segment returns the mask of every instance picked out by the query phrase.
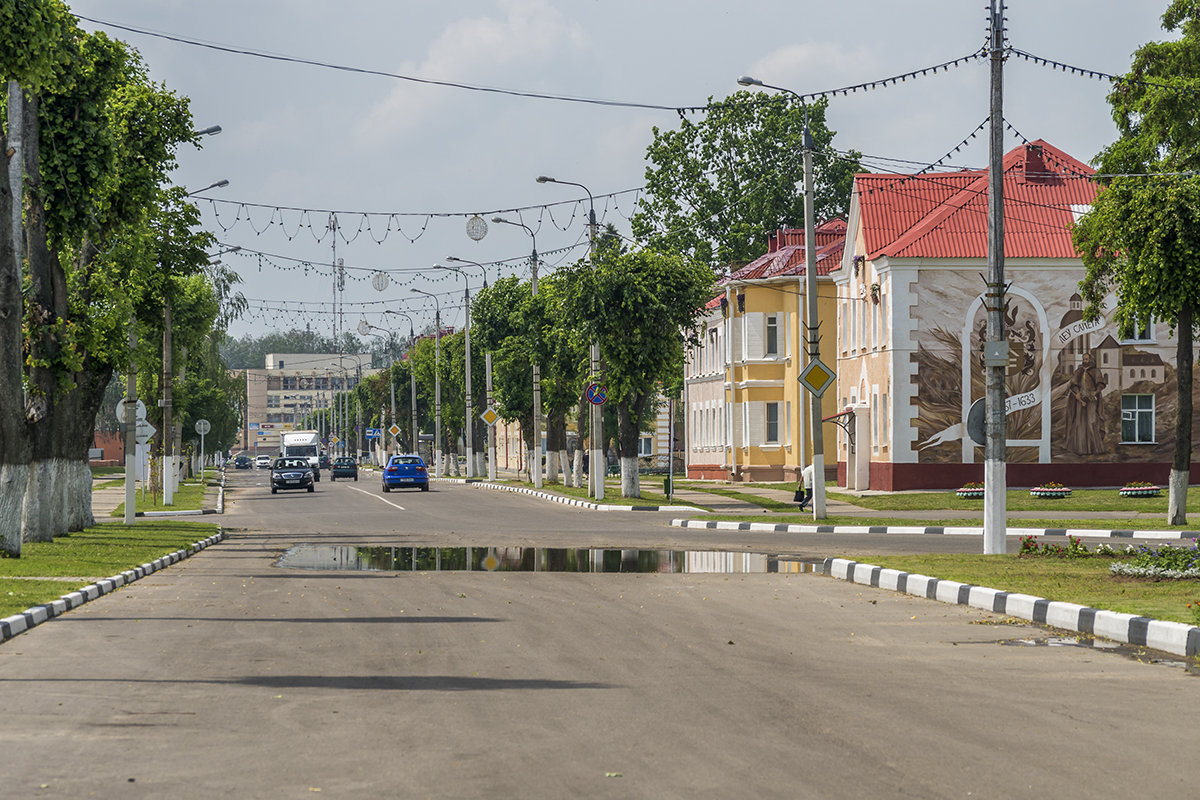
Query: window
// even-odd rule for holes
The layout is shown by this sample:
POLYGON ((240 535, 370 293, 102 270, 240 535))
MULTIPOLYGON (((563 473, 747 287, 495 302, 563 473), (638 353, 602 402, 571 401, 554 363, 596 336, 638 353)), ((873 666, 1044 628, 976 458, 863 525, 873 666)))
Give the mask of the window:
POLYGON ((780 404, 777 402, 768 402, 766 405, 766 424, 765 439, 766 443, 779 443, 779 408, 780 404))
POLYGON ((1141 325, 1134 323, 1134 328, 1127 337, 1121 339, 1122 342, 1154 342, 1153 328, 1154 326, 1152 317, 1141 325))
POLYGON ((1154 395, 1146 394, 1130 394, 1121 396, 1121 430, 1123 443, 1155 443, 1154 432, 1154 395))
POLYGON ((648 436, 639 437, 638 452, 638 456, 648 456, 652 455, 652 437, 648 436))
POLYGON ((778 340, 779 342, 779 328, 777 315, 772 314, 766 316, 765 347, 765 356, 777 356, 779 353, 778 340))

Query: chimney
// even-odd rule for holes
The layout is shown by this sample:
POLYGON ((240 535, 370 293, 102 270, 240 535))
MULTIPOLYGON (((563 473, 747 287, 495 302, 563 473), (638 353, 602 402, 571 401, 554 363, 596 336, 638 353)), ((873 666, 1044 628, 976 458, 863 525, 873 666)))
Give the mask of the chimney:
POLYGON ((1024 171, 1024 178, 1027 183, 1049 183, 1052 177, 1048 172, 1043 155, 1043 146, 1035 144, 1027 144, 1025 148, 1024 171))

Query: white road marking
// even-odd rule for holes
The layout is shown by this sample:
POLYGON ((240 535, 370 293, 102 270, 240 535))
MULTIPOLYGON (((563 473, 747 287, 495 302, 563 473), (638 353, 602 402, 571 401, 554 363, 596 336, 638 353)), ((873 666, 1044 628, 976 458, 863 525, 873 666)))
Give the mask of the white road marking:
POLYGON ((346 486, 348 488, 378 499, 400 510, 406 510, 404 507, 394 503, 378 495, 376 495, 368 491, 351 486, 346 486))

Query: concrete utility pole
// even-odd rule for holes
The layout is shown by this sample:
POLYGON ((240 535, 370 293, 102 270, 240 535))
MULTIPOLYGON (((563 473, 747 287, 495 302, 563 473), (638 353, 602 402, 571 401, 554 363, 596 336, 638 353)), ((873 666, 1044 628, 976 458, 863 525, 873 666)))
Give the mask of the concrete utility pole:
POLYGON ((163 505, 173 505, 174 441, 175 442, 172 413, 172 386, 173 382, 172 359, 172 343, 171 332, 172 318, 170 305, 168 301, 164 306, 163 361, 163 428, 159 435, 162 443, 163 457, 162 473, 163 505))
POLYGON ((991 17, 990 156, 988 190, 988 276, 986 298, 987 317, 985 350, 986 390, 985 500, 984 517, 984 554, 1001 554, 1006 552, 1006 373, 1008 362, 1008 347, 1004 325, 1005 282, 1004 269, 1003 174, 1003 98, 1002 85, 1004 50, 1004 0, 991 0, 991 17))
POLYGON ((131 314, 128 344, 130 356, 126 385, 126 396, 124 408, 125 435, 124 440, 125 484, 125 498, 124 521, 127 525, 134 524, 136 511, 135 477, 137 466, 137 457, 136 408, 137 404, 136 367, 133 355, 136 348, 136 320, 131 314))
POLYGON ((431 297, 435 304, 435 429, 434 454, 435 476, 442 477, 444 456, 442 451, 441 430, 441 397, 440 374, 440 334, 441 330, 440 315, 440 304, 436 296, 432 293, 414 288, 410 291, 431 297))

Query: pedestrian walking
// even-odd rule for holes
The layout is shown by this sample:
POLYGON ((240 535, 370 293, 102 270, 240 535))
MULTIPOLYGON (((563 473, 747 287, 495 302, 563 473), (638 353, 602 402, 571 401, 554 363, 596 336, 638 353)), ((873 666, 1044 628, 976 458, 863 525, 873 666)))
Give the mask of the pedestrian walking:
POLYGON ((812 464, 808 464, 802 471, 802 479, 797 488, 794 499, 799 505, 801 511, 805 510, 805 505, 812 499, 813 495, 812 487, 813 483, 814 469, 812 464))

